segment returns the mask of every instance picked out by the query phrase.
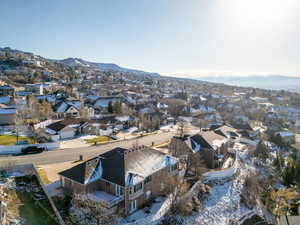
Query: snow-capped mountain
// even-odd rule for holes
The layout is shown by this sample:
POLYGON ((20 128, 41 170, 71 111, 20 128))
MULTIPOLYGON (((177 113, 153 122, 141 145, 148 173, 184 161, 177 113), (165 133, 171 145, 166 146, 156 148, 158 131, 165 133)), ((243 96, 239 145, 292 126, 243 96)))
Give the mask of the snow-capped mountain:
POLYGON ((146 75, 144 74, 150 75, 154 75, 158 76, 160 75, 156 73, 152 73, 139 70, 125 68, 121 67, 116 64, 110 63, 98 63, 86 61, 82 59, 78 58, 66 58, 68 59, 59 60, 59 62, 63 63, 69 66, 74 67, 78 66, 79 67, 87 67, 96 69, 100 69, 102 71, 111 71, 128 72, 132 73, 141 74, 146 75))
POLYGON ((78 66, 83 67, 97 67, 91 63, 85 61, 79 58, 65 58, 67 59, 59 60, 58 61, 72 67, 78 66))

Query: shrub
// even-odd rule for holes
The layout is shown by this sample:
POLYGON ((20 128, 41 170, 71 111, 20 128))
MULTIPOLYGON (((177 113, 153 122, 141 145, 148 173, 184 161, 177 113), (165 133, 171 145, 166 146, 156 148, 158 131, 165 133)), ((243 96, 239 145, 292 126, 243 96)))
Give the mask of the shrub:
POLYGON ((179 214, 184 215, 182 216, 187 216, 191 215, 194 207, 193 208, 193 204, 191 200, 181 200, 177 205, 176 207, 179 214))

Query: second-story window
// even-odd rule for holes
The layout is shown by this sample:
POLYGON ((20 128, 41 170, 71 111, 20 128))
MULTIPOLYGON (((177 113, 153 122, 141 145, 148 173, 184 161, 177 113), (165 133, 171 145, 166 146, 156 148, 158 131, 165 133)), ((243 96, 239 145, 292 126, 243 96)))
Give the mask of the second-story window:
POLYGON ((175 163, 177 164, 171 165, 170 171, 174 171, 178 169, 178 163, 175 163))
POLYGON ((149 183, 152 179, 152 176, 151 175, 147 177, 146 178, 144 182, 145 184, 149 183))
POLYGON ((137 191, 141 190, 143 185, 142 186, 142 182, 134 186, 134 192, 139 192, 137 191))
POLYGON ((115 194, 118 196, 122 195, 122 193, 121 186, 120 186, 116 184, 115 187, 115 194))

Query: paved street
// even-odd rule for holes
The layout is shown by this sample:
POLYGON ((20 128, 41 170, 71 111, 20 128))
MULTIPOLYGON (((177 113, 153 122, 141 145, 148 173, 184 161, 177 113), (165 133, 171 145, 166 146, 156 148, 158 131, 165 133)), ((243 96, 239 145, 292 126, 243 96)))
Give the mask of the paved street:
POLYGON ((64 149, 57 150, 45 152, 38 154, 26 155, 20 156, 16 156, 0 157, 0 165, 11 164, 20 164, 33 163, 36 165, 49 164, 62 162, 69 161, 78 160, 80 154, 83 155, 84 159, 96 156, 109 150, 116 147, 123 147, 128 148, 132 146, 137 143, 141 145, 149 145, 149 146, 153 143, 158 144, 167 141, 175 134, 171 132, 167 132, 169 133, 164 133, 154 134, 143 137, 137 139, 121 141, 121 142, 112 143, 96 146, 84 147, 80 148, 64 149))

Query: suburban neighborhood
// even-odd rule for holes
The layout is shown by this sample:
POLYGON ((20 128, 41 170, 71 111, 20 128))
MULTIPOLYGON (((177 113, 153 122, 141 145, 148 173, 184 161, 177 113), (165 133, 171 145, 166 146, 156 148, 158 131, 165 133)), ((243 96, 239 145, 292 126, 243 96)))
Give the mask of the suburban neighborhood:
POLYGON ((14 179, 25 179, 29 172, 25 173, 20 167, 31 168, 45 188, 47 199, 53 203, 53 213, 46 209, 46 215, 53 215, 48 219, 60 224, 190 224, 194 223, 218 225, 223 224, 276 224, 286 216, 291 217, 298 215, 300 208, 299 186, 300 116, 300 95, 292 92, 239 87, 178 78, 171 78, 144 72, 126 72, 99 68, 94 64, 71 58, 60 61, 52 61, 33 54, 2 47, 0 66, 1 85, 0 90, 1 111, 0 122, 1 208, 2 224, 36 224, 29 215, 23 216, 22 207, 19 216, 12 208, 9 195, 14 190, 23 190, 9 183, 14 179))
POLYGON ((0 225, 300 225, 300 0, 171 0, 112 0, 61 0, 41 1, 37 0, 7 1, 0 2, 0 225))

